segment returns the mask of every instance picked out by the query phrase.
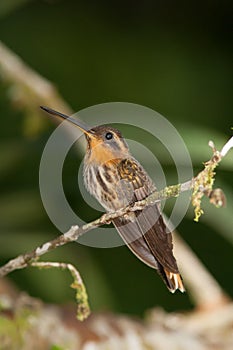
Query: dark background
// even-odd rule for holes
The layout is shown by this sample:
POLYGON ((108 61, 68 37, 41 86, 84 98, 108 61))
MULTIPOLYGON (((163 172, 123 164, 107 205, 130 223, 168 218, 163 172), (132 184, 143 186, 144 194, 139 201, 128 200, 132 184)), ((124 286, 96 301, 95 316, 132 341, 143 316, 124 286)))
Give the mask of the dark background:
MULTIPOLYGON (((201 169, 202 163, 211 156, 208 140, 213 139, 219 149, 232 134, 232 62, 233 58, 232 43, 232 17, 233 3, 229 1, 121 1, 19 1, 4 0, 0 6, 0 39, 37 72, 54 83, 62 95, 75 111, 100 103, 118 101, 141 104, 157 111, 170 120, 184 138, 191 155, 196 172, 201 169)), ((49 136, 54 129, 53 124, 43 120, 45 127, 37 129, 23 112, 18 112, 11 98, 12 90, 2 82, 0 88, 1 139, 0 144, 0 253, 1 263, 54 237, 59 233, 49 220, 41 202, 38 181, 38 173, 41 154, 49 136)), ((51 260, 57 260, 75 263, 80 271, 86 284, 93 310, 108 310, 142 315, 147 309, 158 305, 168 310, 191 309, 192 303, 188 293, 171 295, 153 270, 145 266, 132 255, 126 247, 107 249, 89 248, 76 243, 59 249, 44 258, 51 260)), ((226 209, 214 209, 207 203, 205 207, 205 214, 198 225, 193 220, 193 213, 191 209, 178 229, 181 235, 190 245, 228 294, 233 295, 232 280, 232 245, 233 241, 232 222, 232 152, 217 170, 216 186, 221 186, 226 193, 228 205, 226 209)), ((73 301, 73 292, 69 289, 70 277, 67 273, 59 271, 38 271, 31 268, 12 273, 10 277, 19 287, 33 295, 47 301, 64 303, 73 301)), ((64 174, 64 185, 69 202, 89 221, 99 216, 97 212, 80 207, 80 199, 72 189, 76 184, 78 156, 74 150, 68 156, 64 174)), ((160 158, 166 173, 172 182, 173 167, 165 156, 160 158)), ((140 141, 149 146, 150 141, 142 135, 140 141)))

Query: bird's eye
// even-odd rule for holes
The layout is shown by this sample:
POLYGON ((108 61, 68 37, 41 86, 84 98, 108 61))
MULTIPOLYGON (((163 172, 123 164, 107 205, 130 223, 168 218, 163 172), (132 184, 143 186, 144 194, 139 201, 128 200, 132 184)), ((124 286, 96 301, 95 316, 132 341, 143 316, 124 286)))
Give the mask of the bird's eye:
POLYGON ((105 137, 108 141, 109 140, 113 138, 113 134, 111 132, 107 132, 105 135, 105 137))

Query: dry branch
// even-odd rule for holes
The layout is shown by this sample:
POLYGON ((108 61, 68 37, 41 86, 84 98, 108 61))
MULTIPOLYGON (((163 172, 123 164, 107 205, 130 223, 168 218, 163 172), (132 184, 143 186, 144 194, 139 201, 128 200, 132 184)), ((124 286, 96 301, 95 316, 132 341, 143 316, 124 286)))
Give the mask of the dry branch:
POLYGON ((52 83, 33 70, 22 61, 22 59, 8 48, 0 41, 0 78, 8 87, 8 96, 15 109, 22 110, 27 117, 25 124, 26 133, 30 135, 35 134, 43 128, 45 118, 41 118, 41 112, 38 107, 40 104, 53 105, 60 110, 68 114, 72 114, 72 110, 64 100, 52 83))

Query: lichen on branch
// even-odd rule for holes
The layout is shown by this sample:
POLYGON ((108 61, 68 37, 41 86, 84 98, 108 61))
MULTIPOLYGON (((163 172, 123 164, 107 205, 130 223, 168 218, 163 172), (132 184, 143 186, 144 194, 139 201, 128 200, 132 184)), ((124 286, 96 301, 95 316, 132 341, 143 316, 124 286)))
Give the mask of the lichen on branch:
POLYGON ((69 263, 55 262, 41 262, 35 261, 30 264, 30 265, 42 269, 54 268, 58 268, 64 270, 69 270, 73 278, 73 281, 71 285, 71 288, 75 289, 76 293, 77 311, 77 319, 81 321, 85 320, 89 315, 90 313, 90 309, 88 301, 88 298, 85 286, 80 275, 78 271, 73 265, 69 263))
POLYGON ((209 144, 213 152, 213 154, 210 160, 204 163, 204 168, 195 178, 193 183, 192 202, 193 207, 194 205, 194 210, 195 216, 194 221, 198 222, 200 217, 204 212, 201 207, 201 203, 203 196, 207 196, 209 199, 211 204, 214 204, 218 209, 226 204, 225 196, 222 190, 218 188, 217 189, 213 189, 215 178, 216 173, 215 170, 221 161, 223 156, 221 152, 217 151, 212 141, 210 141, 209 144))

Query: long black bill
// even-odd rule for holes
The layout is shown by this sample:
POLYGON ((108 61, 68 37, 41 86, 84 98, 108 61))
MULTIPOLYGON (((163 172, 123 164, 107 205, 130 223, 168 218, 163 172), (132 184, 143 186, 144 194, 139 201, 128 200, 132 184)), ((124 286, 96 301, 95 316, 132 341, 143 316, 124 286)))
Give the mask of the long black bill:
POLYGON ((90 133, 91 127, 90 127, 82 121, 75 119, 69 116, 57 111, 45 106, 40 106, 40 108, 49 114, 55 116, 59 117, 68 121, 73 124, 77 126, 85 133, 90 133))

